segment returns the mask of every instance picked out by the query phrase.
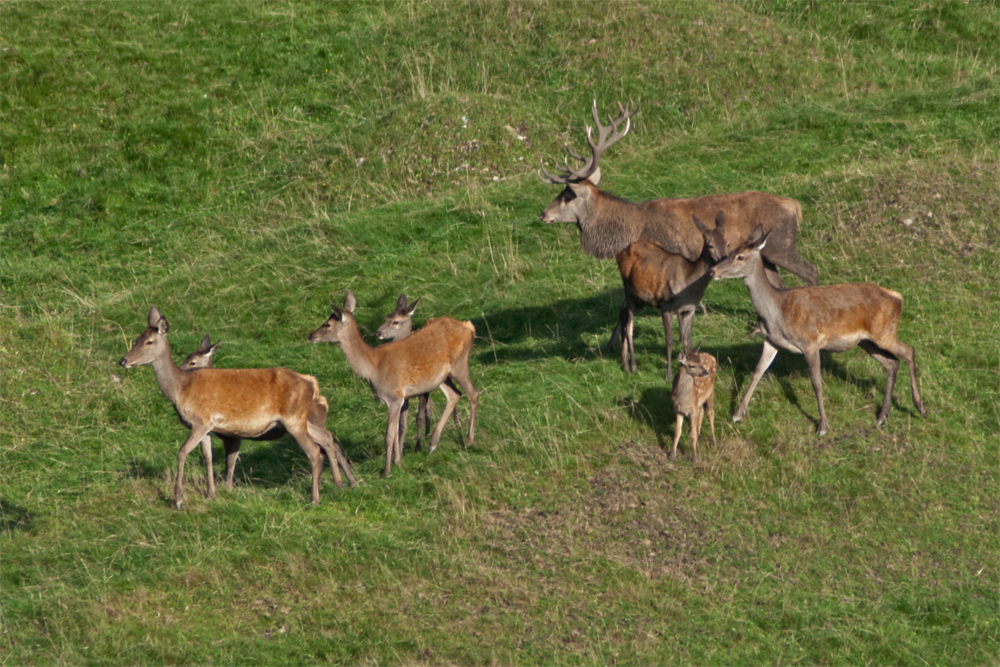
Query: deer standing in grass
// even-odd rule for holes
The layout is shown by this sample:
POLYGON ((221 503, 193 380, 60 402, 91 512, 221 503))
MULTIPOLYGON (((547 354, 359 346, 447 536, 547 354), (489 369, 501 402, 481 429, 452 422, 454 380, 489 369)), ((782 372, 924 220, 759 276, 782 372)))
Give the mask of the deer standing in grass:
POLYGON ((400 434, 400 420, 405 418, 406 399, 439 389, 446 395, 446 407, 431 436, 429 453, 437 448, 444 426, 464 390, 471 405, 469 429, 465 447, 473 445, 479 393, 469 376, 469 359, 476 330, 471 322, 461 322, 447 317, 435 318, 406 338, 372 348, 363 339, 353 313, 357 304, 354 294, 348 290, 342 309, 333 304, 331 315, 323 325, 310 334, 309 339, 312 343, 328 342, 339 343, 349 364, 356 374, 368 381, 376 398, 388 407, 388 420, 386 432, 386 459, 383 476, 390 476, 392 463, 401 463, 402 444, 400 434))
POLYGON ((735 247, 743 242, 759 223, 771 234, 771 242, 763 256, 769 279, 778 287, 785 286, 775 267, 779 266, 798 276, 810 285, 818 285, 818 270, 799 255, 796 246, 797 231, 802 218, 801 206, 795 200, 760 192, 746 192, 679 199, 664 198, 638 203, 628 202, 598 189, 601 175, 599 160, 604 151, 627 134, 630 128, 630 118, 638 111, 618 106, 621 113, 606 126, 601 124, 595 100, 591 114, 598 131, 598 140, 594 141, 591 128, 587 127, 587 139, 592 154, 587 158, 566 147, 568 154, 584 164, 578 169, 560 166, 561 174, 554 175, 542 167, 539 176, 543 183, 567 186, 539 216, 543 222, 575 223, 579 229, 581 246, 589 254, 598 259, 613 258, 626 247, 638 241, 657 243, 666 250, 694 262, 702 255, 702 235, 692 222, 692 214, 707 220, 723 209, 728 224, 725 232, 727 247, 735 247))
POLYGON ((633 340, 635 313, 646 303, 660 309, 665 335, 667 367, 665 381, 670 379, 673 339, 671 318, 675 312, 678 318, 681 343, 684 350, 690 349, 694 313, 711 279, 709 272, 710 264, 721 260, 726 254, 725 230, 726 222, 723 211, 719 210, 715 219, 715 228, 709 231, 695 215, 693 220, 703 238, 704 246, 698 262, 690 262, 682 256, 667 251, 657 244, 643 241, 632 244, 618 253, 616 257, 624 287, 625 299, 616 328, 608 344, 612 350, 623 331, 621 357, 623 370, 637 372, 633 340))
POLYGON ((173 405, 182 424, 190 428, 191 432, 179 451, 174 503, 176 510, 183 506, 183 470, 186 457, 200 443, 207 473, 207 498, 214 499, 216 494, 212 464, 211 432, 227 441, 227 484, 231 484, 230 442, 238 453, 240 439, 270 439, 285 431, 293 436, 308 456, 312 470, 311 500, 315 505, 320 503, 319 488, 325 451, 330 461, 335 484, 342 486, 341 467, 353 487, 356 483, 351 467, 339 445, 325 426, 329 403, 320 393, 316 379, 282 368, 256 369, 219 369, 205 368, 188 371, 181 371, 173 361, 167 336, 169 324, 154 305, 148 314, 148 327, 120 362, 125 369, 144 364, 151 364, 162 393, 173 405))
MULTIPOLYGON (((420 298, 408 303, 405 294, 401 294, 398 299, 395 308, 385 319, 382 325, 376 330, 375 335, 379 340, 395 341, 404 339, 412 333, 413 327, 412 316, 420 298)), ((421 440, 424 435, 430 435, 431 413, 433 405, 429 392, 419 396, 416 424, 417 435, 414 450, 421 451, 421 440)), ((408 398, 401 412, 400 431, 399 437, 402 448, 405 444, 405 434, 407 429, 406 416, 408 405, 408 398)), ((452 412, 456 426, 461 430, 461 423, 457 410, 452 412)))
POLYGON ((817 435, 826 434, 828 426, 822 395, 820 350, 838 352, 859 346, 887 370, 887 386, 876 424, 881 426, 889 416, 893 391, 901 357, 908 365, 913 403, 922 417, 928 415, 919 393, 914 349, 897 339, 903 299, 899 293, 870 283, 854 283, 816 287, 776 288, 766 279, 762 256, 768 242, 768 235, 759 225, 747 241, 711 270, 713 279, 743 278, 759 318, 758 326, 764 337, 763 350, 746 393, 733 416, 735 423, 746 417, 748 404, 759 381, 781 348, 805 356, 818 404, 819 416, 817 435))
POLYGON ((690 423, 693 462, 697 463, 697 445, 704 417, 707 411, 710 424, 710 443, 714 447, 716 443, 714 428, 714 388, 717 364, 716 359, 707 353, 700 352, 700 344, 692 351, 684 351, 678 356, 679 368, 673 379, 672 392, 672 400, 676 417, 675 432, 670 457, 675 459, 682 430, 684 417, 689 417, 690 423))

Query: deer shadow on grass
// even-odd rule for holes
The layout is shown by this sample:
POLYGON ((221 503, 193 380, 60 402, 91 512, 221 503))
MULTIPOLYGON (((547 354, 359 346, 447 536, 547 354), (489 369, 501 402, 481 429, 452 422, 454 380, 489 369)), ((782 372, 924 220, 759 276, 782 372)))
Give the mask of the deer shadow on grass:
POLYGON ((23 531, 27 531, 32 528, 36 515, 24 507, 11 502, 0 499, 0 532, 5 532, 17 530, 23 531))
MULTIPOLYGON (((243 440, 234 473, 234 485, 267 489, 287 486, 296 477, 304 479, 307 486, 311 473, 309 461, 302 449, 292 436, 284 434, 273 440, 243 440)), ((176 473, 176 456, 159 464, 147 460, 134 458, 127 461, 125 473, 128 477, 147 480, 161 480, 176 473)), ((194 488, 203 493, 205 467, 200 448, 193 450, 185 464, 185 489, 194 488)), ((378 456, 366 443, 345 441, 335 435, 336 440, 353 466, 378 456)), ((213 470, 217 484, 224 490, 225 468, 225 453, 221 438, 212 436, 213 470)), ((331 464, 324 454, 324 474, 322 481, 324 485, 332 480, 330 469, 331 464)), ((177 440, 177 450, 182 445, 183 437, 177 440)))

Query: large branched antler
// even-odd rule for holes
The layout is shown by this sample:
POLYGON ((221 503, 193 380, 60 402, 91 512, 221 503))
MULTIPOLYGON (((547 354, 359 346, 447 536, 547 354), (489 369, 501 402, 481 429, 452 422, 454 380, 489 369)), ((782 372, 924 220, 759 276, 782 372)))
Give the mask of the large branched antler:
POLYGON ((593 128, 588 125, 586 131, 588 143, 591 149, 591 157, 585 157, 575 152, 570 146, 566 146, 567 153, 576 160, 583 162, 583 166, 575 170, 570 168, 568 164, 557 166, 561 174, 554 175, 545 169, 544 164, 540 168, 539 177, 542 182, 550 184, 563 184, 580 182, 589 178, 598 171, 600 158, 604 151, 626 135, 630 129, 631 123, 630 118, 638 112, 638 108, 632 110, 628 107, 623 107, 621 103, 617 103, 620 113, 618 117, 610 120, 610 124, 606 126, 601 124, 595 99, 592 106, 592 116, 598 131, 598 138, 595 144, 593 136, 593 128), (625 125, 623 129, 618 129, 624 121, 625 125))

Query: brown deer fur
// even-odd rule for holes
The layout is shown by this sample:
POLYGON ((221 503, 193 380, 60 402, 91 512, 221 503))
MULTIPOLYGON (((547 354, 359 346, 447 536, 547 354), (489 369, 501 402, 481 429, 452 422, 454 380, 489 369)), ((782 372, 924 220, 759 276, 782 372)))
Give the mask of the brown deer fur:
POLYGON ((708 274, 710 264, 720 260, 726 253, 725 235, 726 223, 722 210, 716 214, 715 227, 711 232, 695 217, 694 221, 703 240, 702 256, 694 263, 679 255, 671 253, 656 244, 642 241, 632 244, 617 254, 616 259, 623 282, 625 297, 618 324, 607 347, 614 348, 620 332, 624 332, 621 354, 623 369, 634 373, 637 369, 633 342, 634 316, 643 304, 650 304, 660 310, 665 334, 667 368, 665 380, 669 380, 672 361, 672 348, 673 340, 671 318, 673 313, 677 313, 682 349, 690 350, 693 316, 711 278, 708 274))
POLYGON ((611 258, 631 244, 641 241, 656 243, 669 252, 680 255, 692 262, 697 261, 702 251, 702 236, 692 221, 692 215, 708 220, 719 210, 724 211, 727 222, 726 240, 728 247, 735 247, 743 242, 759 223, 772 235, 764 256, 769 279, 777 286, 784 285, 773 265, 779 266, 802 278, 809 285, 818 285, 818 270, 799 255, 796 248, 797 230, 802 218, 801 206, 796 200, 760 192, 746 192, 681 199, 659 199, 638 203, 629 202, 598 189, 597 184, 592 178, 578 183, 568 183, 563 191, 545 210, 539 218, 545 222, 575 223, 580 231, 580 243, 585 252, 598 259, 611 258))
POLYGON ((342 309, 333 304, 332 314, 322 326, 311 333, 309 339, 312 343, 327 342, 339 343, 349 364, 355 373, 368 381, 376 398, 388 407, 388 420, 386 432, 386 461, 383 475, 389 476, 392 464, 401 462, 401 441, 399 437, 399 424, 406 399, 440 388, 446 397, 446 407, 432 434, 429 452, 435 451, 446 422, 461 395, 456 383, 468 396, 471 408, 468 436, 464 446, 471 446, 474 441, 475 420, 479 394, 469 375, 469 359, 476 330, 471 322, 462 322, 446 317, 431 320, 423 327, 406 338, 373 348, 365 343, 353 315, 356 305, 354 294, 348 291, 342 309))
POLYGON ((675 431, 670 458, 676 457, 678 444, 681 436, 684 417, 688 417, 691 423, 692 460, 697 463, 697 445, 704 417, 707 411, 710 424, 710 443, 714 447, 716 443, 714 428, 714 387, 717 365, 716 358, 706 353, 700 352, 700 344, 693 352, 683 352, 678 356, 679 368, 673 379, 672 400, 676 417, 675 431))
MULTIPOLYGON (((407 337, 413 332, 413 323, 412 316, 419 301, 419 297, 411 303, 407 303, 406 294, 401 294, 398 299, 395 308, 385 319, 382 325, 376 330, 375 335, 379 340, 396 341, 407 337)), ((414 451, 421 451, 421 440, 424 435, 430 435, 431 414, 433 403, 429 393, 419 395, 416 423, 417 437, 414 447, 414 451)), ((400 431, 400 440, 401 446, 405 446, 405 436, 407 425, 405 416, 409 406, 405 403, 401 414, 400 431)), ((457 409, 451 413, 457 427, 461 430, 461 424, 457 409)))
POLYGON ((125 369, 144 364, 151 364, 162 393, 173 405, 182 423, 192 430, 178 453, 178 466, 175 484, 175 508, 180 509, 183 504, 183 470, 186 457, 200 442, 206 466, 208 499, 216 497, 212 465, 211 432, 228 439, 256 439, 270 434, 279 426, 293 436, 308 456, 312 469, 311 501, 319 505, 319 487, 324 450, 330 461, 335 483, 340 486, 342 482, 337 462, 352 485, 356 484, 346 456, 325 426, 328 404, 320 392, 315 378, 282 368, 254 369, 218 369, 206 368, 182 372, 172 360, 167 334, 170 325, 153 305, 148 316, 148 327, 120 362, 125 369))
POLYGON ((713 278, 743 278, 759 318, 758 326, 765 339, 762 353, 747 391, 733 416, 733 421, 739 421, 746 416, 749 401, 761 377, 772 362, 780 348, 805 356, 818 404, 819 416, 817 434, 826 434, 828 424, 823 404, 820 362, 820 350, 840 352, 858 345, 887 370, 887 385, 882 405, 877 417, 877 425, 883 425, 889 415, 893 390, 901 358, 908 364, 913 402, 921 416, 927 415, 919 393, 914 349, 898 340, 898 329, 903 300, 899 293, 867 282, 816 287, 777 289, 765 278, 761 254, 769 243, 768 236, 759 225, 747 241, 711 270, 713 278))

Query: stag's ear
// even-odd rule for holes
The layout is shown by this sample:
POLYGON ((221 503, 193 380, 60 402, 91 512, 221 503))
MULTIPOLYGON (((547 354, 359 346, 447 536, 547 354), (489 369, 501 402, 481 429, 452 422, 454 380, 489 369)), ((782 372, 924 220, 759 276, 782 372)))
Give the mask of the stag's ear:
POLYGON ((349 290, 345 297, 343 310, 349 313, 353 313, 357 305, 356 299, 352 291, 349 290))
POLYGON ((412 302, 407 306, 404 304, 405 307, 402 309, 401 314, 407 317, 411 317, 417 305, 420 300, 419 296, 417 299, 412 302))
POLYGON ((575 196, 584 199, 590 199, 593 195, 591 188, 585 181, 580 183, 567 183, 567 187, 573 192, 575 196))
POLYGON ((601 172, 600 167, 597 167, 593 173, 589 176, 587 180, 589 180, 595 186, 599 184, 601 177, 601 172))
POLYGON ((400 311, 407 306, 407 299, 405 293, 401 293, 397 301, 396 306, 396 310, 400 311))

